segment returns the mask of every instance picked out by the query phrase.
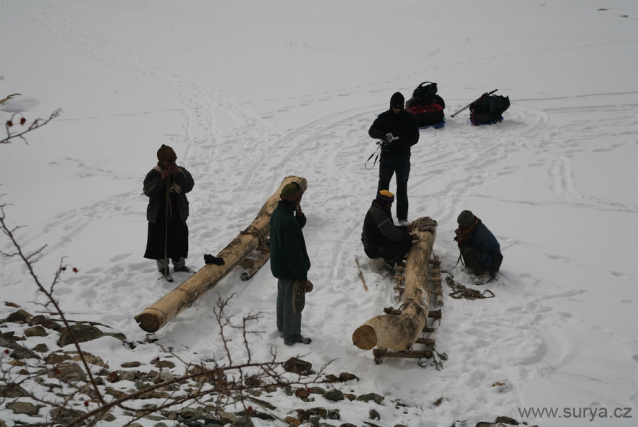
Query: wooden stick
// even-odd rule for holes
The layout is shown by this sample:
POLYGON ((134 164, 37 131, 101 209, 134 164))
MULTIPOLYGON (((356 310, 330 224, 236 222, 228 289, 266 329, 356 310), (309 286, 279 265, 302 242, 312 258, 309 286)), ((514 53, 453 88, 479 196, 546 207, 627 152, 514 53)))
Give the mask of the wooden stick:
POLYGON ((374 349, 372 354, 376 357, 399 358, 432 358, 432 352, 429 350, 416 351, 402 352, 392 351, 388 350, 374 349))
POLYGON ((416 343, 423 344, 431 346, 434 346, 435 344, 435 340, 433 339, 420 338, 418 339, 417 339, 416 343))
POLYGON ((368 288, 365 281, 364 277, 362 273, 358 259, 358 258, 355 254, 355 261, 358 269, 359 277, 360 277, 362 282, 363 282, 364 289, 367 293, 368 292, 368 288))

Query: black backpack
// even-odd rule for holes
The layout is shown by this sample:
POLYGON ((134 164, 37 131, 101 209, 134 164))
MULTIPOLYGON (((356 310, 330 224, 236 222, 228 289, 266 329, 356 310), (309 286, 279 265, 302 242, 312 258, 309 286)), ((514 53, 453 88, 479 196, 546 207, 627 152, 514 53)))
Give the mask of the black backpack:
POLYGON ((502 113, 510 107, 510 101, 508 97, 497 95, 489 95, 485 94, 485 95, 470 105, 470 113, 471 111, 470 119, 474 125, 485 124, 491 124, 501 120, 502 113))
POLYGON ((437 94, 438 89, 436 83, 432 82, 423 82, 413 91, 412 98, 408 101, 406 105, 407 107, 423 105, 439 104, 444 110, 445 106, 444 100, 437 94))

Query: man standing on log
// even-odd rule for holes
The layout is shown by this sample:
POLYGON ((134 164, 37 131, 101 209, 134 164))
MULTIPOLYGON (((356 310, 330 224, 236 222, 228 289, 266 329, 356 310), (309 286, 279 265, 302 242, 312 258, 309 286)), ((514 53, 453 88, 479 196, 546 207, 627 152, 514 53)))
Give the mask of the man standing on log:
POLYGON ((412 225, 402 226, 395 226, 392 219, 391 210, 392 204, 394 200, 394 194, 387 190, 380 190, 377 195, 366 215, 364 222, 362 236, 361 236, 365 252, 371 259, 382 258, 388 265, 393 266, 399 261, 405 258, 411 248, 413 240, 418 240, 417 234, 410 234, 412 231, 412 225))
POLYGON ((492 279, 499 270, 503 259, 500 249, 500 245, 495 237, 489 229, 470 210, 463 210, 457 219, 459 226, 455 231, 457 241, 464 263, 473 273, 476 277, 474 282, 478 285, 482 285, 492 279))
POLYGON ((168 258, 172 260, 175 272, 192 272, 194 271, 185 265, 185 260, 188 255, 188 228, 186 223, 189 213, 189 205, 186 194, 194 188, 194 181, 190 173, 183 167, 177 166, 175 162, 177 157, 173 149, 163 144, 157 152, 158 164, 145 176, 143 191, 145 195, 149 197, 149 203, 147 209, 148 231, 147 244, 144 257, 156 260, 158 269, 167 281, 172 282, 173 278, 170 273, 168 258))
POLYGON ((390 109, 380 114, 369 129, 369 137, 382 140, 378 190, 388 190, 392 176, 396 172, 397 194, 397 208, 396 212, 399 224, 404 226, 408 224, 408 206, 407 183, 409 178, 411 147, 417 143, 420 135, 417 119, 412 113, 404 109, 404 97, 399 91, 392 95, 390 103, 390 109))
POLYGON ((270 260, 272 275, 278 279, 277 312, 277 328, 286 345, 292 346, 296 343, 311 344, 311 338, 301 336, 301 313, 305 306, 305 293, 312 291, 312 284, 307 278, 307 273, 311 267, 302 230, 306 223, 306 218, 301 209, 300 204, 303 194, 303 190, 299 184, 293 182, 284 186, 280 195, 281 200, 273 212, 270 221, 270 260))

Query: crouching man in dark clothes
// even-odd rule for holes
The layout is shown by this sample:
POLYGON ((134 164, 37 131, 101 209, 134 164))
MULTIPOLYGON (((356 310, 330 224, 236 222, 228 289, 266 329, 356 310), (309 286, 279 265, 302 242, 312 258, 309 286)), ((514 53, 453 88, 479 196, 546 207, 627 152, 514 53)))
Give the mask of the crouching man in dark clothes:
POLYGON ((413 240, 418 240, 418 236, 410 234, 412 231, 412 225, 402 226, 395 226, 392 219, 391 210, 392 204, 394 200, 394 194, 387 190, 380 190, 377 195, 366 215, 361 236, 366 255, 372 259, 381 258, 392 267, 399 261, 405 258, 411 248, 413 240))
POLYGON ((492 279, 499 270, 503 259, 500 249, 500 245, 495 237, 489 229, 470 210, 464 210, 458 217, 457 221, 460 226, 455 231, 457 241, 464 263, 473 273, 476 277, 474 282, 479 285, 483 284, 492 279))
POLYGON ((270 262, 272 275, 278 279, 277 311, 277 328, 286 345, 292 346, 297 343, 310 344, 312 339, 301 335, 301 328, 302 312, 305 306, 305 293, 311 291, 313 285, 307 278, 307 273, 311 267, 302 230, 306 223, 306 218, 301 209, 300 204, 304 190, 298 184, 293 182, 284 186, 280 195, 281 200, 273 211, 270 221, 270 262))
POLYGON ((149 203, 147 209, 148 231, 147 245, 144 257, 156 260, 158 269, 167 281, 173 282, 169 269, 168 258, 172 259, 175 272, 194 272, 185 265, 185 260, 188 255, 188 228, 186 223, 189 213, 189 203, 186 194, 194 188, 194 182, 190 173, 183 167, 179 166, 175 163, 177 156, 171 147, 162 145, 157 153, 158 163, 145 177, 143 190, 144 194, 149 197, 149 203))

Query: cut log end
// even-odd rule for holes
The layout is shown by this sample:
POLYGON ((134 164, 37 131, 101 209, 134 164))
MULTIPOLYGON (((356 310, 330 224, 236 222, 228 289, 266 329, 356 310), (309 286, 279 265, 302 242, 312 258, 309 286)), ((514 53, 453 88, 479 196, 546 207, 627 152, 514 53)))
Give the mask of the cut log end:
POLYGON ((363 350, 369 350, 375 347, 377 343, 378 339, 375 330, 372 326, 368 325, 363 325, 358 328, 354 332, 352 337, 354 345, 363 350))
POLYGON ((158 316, 148 312, 144 311, 136 316, 135 319, 138 324, 140 328, 147 332, 152 333, 156 332, 163 326, 158 316))

